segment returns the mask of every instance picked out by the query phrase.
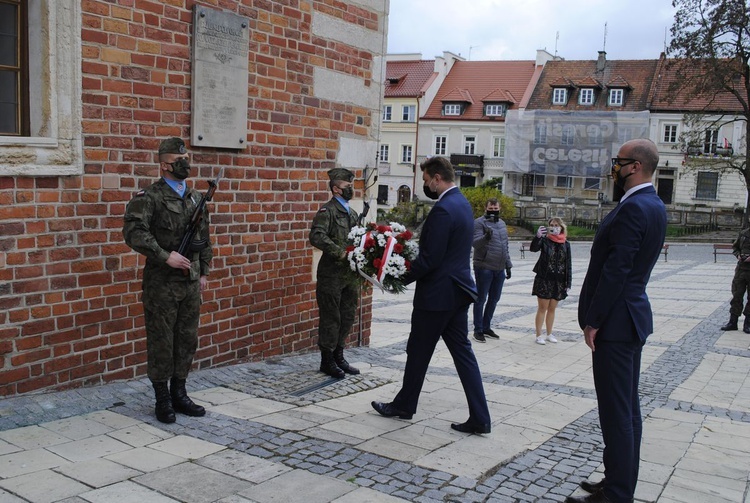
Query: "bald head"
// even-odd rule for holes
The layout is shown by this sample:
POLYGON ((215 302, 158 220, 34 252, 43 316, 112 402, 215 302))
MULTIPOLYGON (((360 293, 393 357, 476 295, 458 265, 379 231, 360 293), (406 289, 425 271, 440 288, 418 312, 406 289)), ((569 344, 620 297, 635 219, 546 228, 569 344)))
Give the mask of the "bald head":
POLYGON ((634 139, 623 144, 618 153, 618 157, 627 157, 637 159, 642 165, 645 174, 650 179, 653 175, 658 165, 659 159, 658 149, 654 143, 648 139, 634 139))

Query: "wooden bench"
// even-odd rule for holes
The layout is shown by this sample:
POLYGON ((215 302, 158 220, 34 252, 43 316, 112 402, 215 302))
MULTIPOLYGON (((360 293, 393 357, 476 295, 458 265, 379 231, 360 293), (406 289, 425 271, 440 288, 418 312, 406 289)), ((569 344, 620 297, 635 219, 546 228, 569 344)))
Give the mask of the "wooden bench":
POLYGON ((521 242, 520 246, 521 258, 525 258, 525 251, 529 251, 531 243, 532 242, 521 242))
POLYGON ((717 254, 729 254, 733 255, 733 244, 713 244, 713 248, 714 260, 715 264, 717 261, 717 254))

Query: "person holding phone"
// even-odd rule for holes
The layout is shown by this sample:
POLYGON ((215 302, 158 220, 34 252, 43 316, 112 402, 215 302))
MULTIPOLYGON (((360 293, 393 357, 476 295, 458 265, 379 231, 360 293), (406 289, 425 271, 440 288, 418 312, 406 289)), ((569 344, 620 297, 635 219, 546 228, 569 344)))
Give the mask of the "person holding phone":
POLYGON ((544 345, 548 342, 557 343, 558 341, 552 332, 554 323, 556 308, 559 302, 567 297, 567 293, 572 284, 572 273, 571 250, 570 245, 566 238, 567 227, 561 218, 553 217, 548 222, 548 227, 540 226, 530 245, 530 252, 540 252, 540 256, 533 270, 536 274, 532 289, 532 295, 536 295, 538 302, 538 307, 535 319, 536 344, 544 345), (542 335, 542 323, 546 325, 546 339, 542 335))

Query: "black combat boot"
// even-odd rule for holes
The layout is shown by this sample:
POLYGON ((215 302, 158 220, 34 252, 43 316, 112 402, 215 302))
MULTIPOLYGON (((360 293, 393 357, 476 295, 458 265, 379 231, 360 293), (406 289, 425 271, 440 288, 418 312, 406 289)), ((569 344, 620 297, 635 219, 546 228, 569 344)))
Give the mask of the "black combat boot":
POLYGON ((338 368, 349 374, 354 375, 360 374, 359 370, 351 366, 344 357, 344 347, 337 347, 333 354, 334 360, 338 368))
POLYGON ((747 334, 750 334, 750 316, 745 316, 743 324, 743 332, 747 334))
POLYGON ((733 331, 738 330, 738 316, 730 314, 730 319, 727 324, 719 328, 723 331, 733 331))
POLYGON ((325 349, 321 349, 321 362, 320 371, 332 377, 340 379, 345 377, 344 371, 338 367, 334 359, 333 353, 325 349))
POLYGON ((155 391, 156 402, 155 409, 156 418, 163 423, 174 423, 176 419, 169 390, 166 382, 154 382, 152 384, 155 391))
POLYGON ((189 416, 198 417, 205 415, 205 408, 194 403, 188 396, 185 388, 186 380, 173 377, 170 383, 170 389, 172 401, 175 411, 189 416))

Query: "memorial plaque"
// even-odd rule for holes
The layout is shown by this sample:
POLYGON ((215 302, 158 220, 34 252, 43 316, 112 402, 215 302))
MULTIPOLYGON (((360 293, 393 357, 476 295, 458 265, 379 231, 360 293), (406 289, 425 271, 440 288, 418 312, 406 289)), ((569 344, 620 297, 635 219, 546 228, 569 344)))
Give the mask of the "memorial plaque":
POLYGON ((195 4, 193 14, 192 108, 191 129, 191 145, 196 146, 242 149, 246 147, 247 129, 249 26, 249 20, 245 17, 195 4))

